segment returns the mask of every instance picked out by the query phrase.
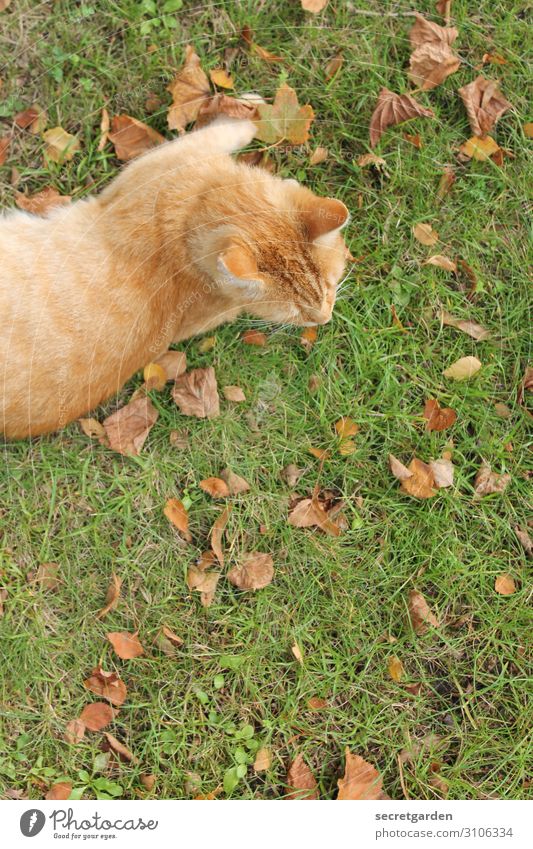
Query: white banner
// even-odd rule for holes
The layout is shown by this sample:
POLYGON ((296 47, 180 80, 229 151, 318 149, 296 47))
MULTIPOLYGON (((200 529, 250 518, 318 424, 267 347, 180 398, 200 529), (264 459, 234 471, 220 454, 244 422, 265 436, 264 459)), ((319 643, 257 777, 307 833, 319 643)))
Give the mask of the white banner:
POLYGON ((511 801, 395 802, 347 802, 341 805, 333 801, 214 801, 209 805, 196 801, 148 801, 92 801, 56 802, 4 801, 0 803, 2 828, 0 845, 9 849, 25 846, 33 848, 84 845, 127 847, 185 847, 191 849, 216 849, 246 845, 253 849, 284 849, 288 847, 309 849, 377 847, 441 847, 450 846, 531 847, 533 843, 531 803, 511 801))

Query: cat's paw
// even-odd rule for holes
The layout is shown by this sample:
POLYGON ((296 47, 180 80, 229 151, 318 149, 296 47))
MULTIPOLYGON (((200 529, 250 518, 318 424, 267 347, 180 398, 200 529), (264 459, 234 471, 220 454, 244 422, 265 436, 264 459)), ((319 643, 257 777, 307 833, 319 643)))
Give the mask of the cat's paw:
POLYGON ((257 128, 252 120, 235 118, 228 116, 220 116, 208 126, 216 129, 220 140, 225 149, 232 151, 244 147, 250 143, 255 135, 257 128))

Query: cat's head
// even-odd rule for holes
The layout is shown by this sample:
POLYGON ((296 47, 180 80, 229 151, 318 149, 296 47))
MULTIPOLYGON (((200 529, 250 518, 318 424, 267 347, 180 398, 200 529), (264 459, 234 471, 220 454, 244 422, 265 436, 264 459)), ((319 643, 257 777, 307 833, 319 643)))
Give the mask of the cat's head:
POLYGON ((219 231, 218 245, 215 251, 216 271, 219 284, 238 298, 247 312, 271 322, 304 326, 323 324, 330 320, 336 296, 336 289, 344 273, 348 252, 340 232, 350 217, 346 207, 340 200, 319 197, 293 180, 273 179, 268 192, 256 198, 253 208, 219 231))

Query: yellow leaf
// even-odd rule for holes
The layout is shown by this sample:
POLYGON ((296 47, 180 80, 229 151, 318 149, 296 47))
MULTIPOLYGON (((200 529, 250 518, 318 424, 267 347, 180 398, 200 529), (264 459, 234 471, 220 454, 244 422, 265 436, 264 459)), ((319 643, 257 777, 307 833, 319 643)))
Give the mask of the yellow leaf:
POLYGON ((153 389, 159 391, 163 389, 166 383, 167 377, 166 371, 160 364, 152 362, 145 366, 143 373, 143 377, 148 389, 151 390, 153 389))
POLYGON ((487 136, 483 138, 477 136, 473 136, 460 146, 460 150, 465 156, 481 161, 486 161, 495 153, 500 149, 499 146, 491 136, 487 136))
POLYGON ((428 223, 417 223, 413 228, 413 234, 418 241, 427 246, 432 246, 439 240, 439 234, 428 223))
POLYGON ((468 356, 459 359, 443 372, 443 376, 459 381, 468 379, 477 373, 482 366, 481 362, 476 357, 468 356))
POLYGON ((211 80, 215 86, 226 89, 234 89, 234 82, 231 76, 227 73, 226 69, 221 68, 210 70, 209 75, 211 80))
POLYGON ((309 139, 309 129, 314 117, 314 111, 309 104, 300 107, 295 91, 284 82, 278 90, 273 104, 258 103, 259 118, 256 122, 258 129, 256 137, 268 144, 273 144, 283 140, 294 145, 304 144, 309 139))
POLYGON ((47 131, 43 134, 43 138, 46 143, 45 154, 53 161, 60 163, 66 160, 71 160, 76 152, 80 150, 80 144, 78 139, 60 127, 56 127, 47 131))
POLYGON ((392 656, 388 662, 388 671, 390 676, 392 680, 399 683, 404 676, 405 670, 402 661, 396 656, 392 656))

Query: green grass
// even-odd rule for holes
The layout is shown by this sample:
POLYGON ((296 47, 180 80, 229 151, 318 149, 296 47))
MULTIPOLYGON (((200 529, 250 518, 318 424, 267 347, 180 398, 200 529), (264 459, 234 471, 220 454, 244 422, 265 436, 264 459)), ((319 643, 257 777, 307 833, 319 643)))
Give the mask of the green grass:
MULTIPOLYGON (((449 786, 449 798, 525 798, 531 767, 528 636, 532 633, 526 560, 512 528, 526 525, 528 488, 527 415, 516 403, 516 391, 530 354, 526 216, 528 166, 526 137, 525 3, 506 0, 453 3, 463 67, 439 88, 418 98, 436 112, 436 121, 423 120, 387 132, 377 151, 386 159, 388 177, 378 178, 355 164, 368 147, 368 122, 381 85, 405 92, 411 3, 361 0, 357 14, 338 1, 317 18, 304 15, 296 2, 184 4, 175 30, 161 24, 140 35, 139 2, 42 3, 20 0, 1 15, 2 131, 14 113, 37 100, 49 113, 49 124, 79 135, 84 151, 64 166, 42 166, 42 139, 18 131, 1 179, 0 202, 13 206, 10 168, 20 171, 19 191, 52 185, 79 198, 105 184, 120 168, 110 147, 98 154, 100 108, 127 112, 166 133, 167 84, 182 60, 184 43, 193 42, 206 68, 220 66, 226 46, 239 46, 238 31, 247 22, 262 46, 285 57, 289 82, 316 111, 311 143, 329 148, 329 160, 312 169, 306 148, 274 153, 280 173, 345 201, 353 213, 347 237, 357 262, 333 320, 307 355, 296 330, 272 332, 266 349, 248 348, 238 338, 247 321, 220 329, 214 349, 202 354, 195 339, 184 345, 190 366, 214 365, 220 385, 240 384, 248 403, 224 406, 218 419, 202 421, 182 417, 166 391, 153 399, 161 414, 140 458, 125 459, 88 440, 74 424, 56 436, 2 446, 0 522, 0 582, 9 590, 1 623, 2 785, 38 798, 53 780, 92 770, 102 737, 91 733, 75 748, 62 741, 64 728, 89 699, 82 682, 96 664, 120 671, 129 696, 111 730, 136 754, 140 763, 99 769, 122 786, 125 799, 147 795, 139 774, 155 773, 157 798, 184 798, 219 788, 239 746, 231 729, 252 725, 255 740, 272 749, 272 767, 259 777, 250 769, 233 793, 234 798, 277 798, 283 794, 286 764, 301 751, 315 772, 323 799, 333 797, 346 745, 376 765, 391 798, 404 799, 398 757, 405 748, 416 752, 403 766, 403 785, 412 799, 436 799, 432 763, 449 786), (219 507, 197 485, 228 465, 251 483, 252 491, 236 500, 228 528, 228 564, 250 549, 272 553, 277 571, 272 585, 254 594, 243 594, 221 579, 214 605, 206 611, 184 584, 187 567, 205 547, 219 507), (487 50, 504 54, 508 64, 484 68, 516 107, 499 122, 495 138, 515 155, 500 168, 490 162, 456 164, 456 147, 471 134, 456 89, 470 81, 487 50), (279 473, 290 461, 307 469, 296 490, 306 496, 318 481, 344 498, 350 528, 338 539, 287 526, 289 490, 279 473), (386 464, 390 451, 402 459, 438 457, 452 438, 457 485, 425 503, 402 495, 386 464), (462 257, 478 275, 477 292, 469 297, 467 281, 422 263, 431 252, 412 239, 411 226, 429 221, 440 233, 439 252, 462 257), (442 624, 438 631, 416 637, 406 621, 406 599, 413 587, 424 593, 442 624), (193 546, 182 545, 161 512, 167 498, 189 494, 193 546), (473 501, 473 478, 483 459, 513 477, 505 493, 473 501), (118 661, 104 637, 108 631, 138 629, 148 655, 133 661, 118 661), (457 410, 458 422, 446 433, 426 433, 420 411, 429 396, 457 410), (479 343, 438 321, 440 308, 485 324, 493 338, 479 343), (345 459, 337 453, 333 425, 341 415, 351 415, 360 426, 355 454, 345 459), (473 381, 451 384, 441 374, 458 356, 476 354, 484 367, 473 381), (55 592, 38 591, 26 578, 44 560, 61 564, 62 586, 55 592), (114 570, 124 581, 120 604, 103 622, 95 618, 114 570), (153 644, 163 623, 179 633, 185 644, 170 658, 153 644), (387 663, 393 653, 401 659, 418 696, 388 678, 387 663), (455 163, 458 182, 440 204, 435 196, 443 166, 455 163), (519 589, 509 598, 494 593, 495 576, 510 571, 519 589), (336 78, 325 84, 323 66, 341 48, 346 61, 336 78), (307 452, 309 445, 334 448, 323 469, 307 452), (189 448, 171 448, 169 433, 186 428, 189 448), (161 97, 161 110, 148 117, 143 103, 150 93, 161 97), (421 151, 402 139, 402 129, 422 135, 421 151), (314 695, 329 700, 323 711, 310 711, 306 701, 314 695), (295 639, 305 655, 300 666, 290 652, 295 639), (494 403, 509 405, 510 418, 498 418, 494 403), (313 373, 322 379, 315 395, 306 388, 313 373), (392 304, 408 333, 392 326, 392 304)), ((241 50, 233 68, 239 92, 255 90, 272 99, 281 70, 241 50)), ((139 376, 97 415, 102 417, 130 396, 139 376)), ((434 3, 413 4, 430 16, 434 3)))

